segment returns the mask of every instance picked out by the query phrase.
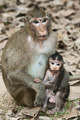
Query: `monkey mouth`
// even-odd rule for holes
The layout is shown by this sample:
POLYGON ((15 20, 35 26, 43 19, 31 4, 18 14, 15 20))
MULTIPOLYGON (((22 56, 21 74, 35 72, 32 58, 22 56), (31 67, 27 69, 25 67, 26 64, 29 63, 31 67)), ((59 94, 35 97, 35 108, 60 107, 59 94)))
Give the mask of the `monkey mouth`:
POLYGON ((52 69, 53 73, 57 73, 59 71, 57 70, 53 70, 52 69))
POLYGON ((48 37, 48 35, 44 35, 42 36, 38 36, 39 39, 47 39, 48 37))

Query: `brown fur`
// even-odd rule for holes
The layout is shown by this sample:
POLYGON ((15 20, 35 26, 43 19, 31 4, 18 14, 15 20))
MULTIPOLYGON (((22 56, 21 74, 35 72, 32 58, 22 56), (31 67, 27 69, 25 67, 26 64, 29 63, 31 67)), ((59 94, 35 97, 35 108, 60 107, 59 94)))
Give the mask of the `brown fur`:
MULTIPOLYGON (((18 104, 22 105, 31 106, 34 104, 36 105, 40 105, 43 104, 45 97, 45 86, 41 83, 38 84, 34 83, 33 78, 34 80, 34 75, 35 77, 38 73, 35 72, 33 76, 32 73, 34 72, 30 71, 31 66, 32 68, 35 63, 34 59, 35 58, 37 62, 37 58, 38 60, 37 56, 39 57, 41 56, 42 63, 44 59, 44 61, 45 65, 49 56, 56 51, 57 45, 56 37, 55 37, 54 33, 51 32, 51 26, 48 26, 48 29, 46 28, 47 29, 49 33, 48 38, 41 43, 36 37, 35 33, 36 31, 33 32, 30 26, 29 20, 34 17, 35 18, 39 17, 43 17, 47 15, 46 14, 43 10, 39 8, 37 12, 36 10, 38 8, 35 8, 29 12, 28 13, 26 19, 26 23, 24 27, 17 32, 12 35, 12 36, 8 41, 5 47, 3 52, 1 61, 2 67, 2 73, 3 79, 7 89, 9 92, 18 103, 18 104), (49 42, 47 44, 47 41, 51 41, 49 42)), ((42 80, 45 72, 46 67, 43 67, 44 69, 42 73, 41 74, 43 74, 42 77, 39 75, 39 76, 42 80)), ((50 21, 49 19, 49 24, 51 24, 50 21)), ((34 67, 34 71, 36 70, 34 67)), ((42 71, 41 69, 40 72, 42 71)))
POLYGON ((68 96, 70 91, 69 80, 69 75, 67 71, 65 70, 64 66, 64 62, 62 57, 57 51, 55 54, 51 55, 51 57, 49 59, 48 65, 48 69, 47 69, 45 77, 43 83, 45 85, 46 89, 46 97, 45 102, 43 106, 43 109, 41 110, 45 110, 48 104, 47 105, 49 99, 50 100, 51 98, 51 102, 54 103, 55 103, 55 108, 52 109, 47 111, 47 113, 48 115, 53 114, 58 111, 61 110, 62 107, 65 101, 68 96), (50 63, 54 63, 55 64, 50 64, 50 63), (56 66, 56 70, 54 69, 56 66), (60 65, 57 65, 58 64, 60 65))

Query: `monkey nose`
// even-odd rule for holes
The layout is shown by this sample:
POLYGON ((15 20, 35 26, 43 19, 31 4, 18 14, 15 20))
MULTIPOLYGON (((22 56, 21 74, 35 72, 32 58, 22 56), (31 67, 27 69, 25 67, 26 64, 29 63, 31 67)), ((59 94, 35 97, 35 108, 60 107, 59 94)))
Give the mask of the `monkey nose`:
POLYGON ((56 67, 52 68, 55 70, 58 68, 56 67))
POLYGON ((41 30, 43 31, 40 31, 41 36, 45 36, 44 37, 47 35, 47 31, 45 30, 41 30))

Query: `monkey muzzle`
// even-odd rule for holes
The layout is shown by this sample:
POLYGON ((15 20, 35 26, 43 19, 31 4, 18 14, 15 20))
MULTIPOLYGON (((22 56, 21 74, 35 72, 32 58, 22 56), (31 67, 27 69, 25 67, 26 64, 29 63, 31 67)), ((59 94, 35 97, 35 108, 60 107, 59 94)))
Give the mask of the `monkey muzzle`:
POLYGON ((39 36, 37 37, 41 40, 44 40, 48 38, 48 35, 41 35, 43 36, 39 36))

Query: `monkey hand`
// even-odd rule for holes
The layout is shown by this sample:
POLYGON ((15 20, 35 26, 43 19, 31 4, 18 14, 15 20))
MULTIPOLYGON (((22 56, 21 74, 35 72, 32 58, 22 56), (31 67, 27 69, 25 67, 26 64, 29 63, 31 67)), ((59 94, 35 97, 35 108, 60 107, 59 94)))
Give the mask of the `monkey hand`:
POLYGON ((39 85, 36 95, 35 101, 34 102, 34 106, 40 106, 44 104, 44 101, 46 97, 46 93, 45 86, 41 83, 37 84, 39 85))
POLYGON ((38 78, 34 78, 34 82, 37 83, 41 82, 42 81, 38 78))

